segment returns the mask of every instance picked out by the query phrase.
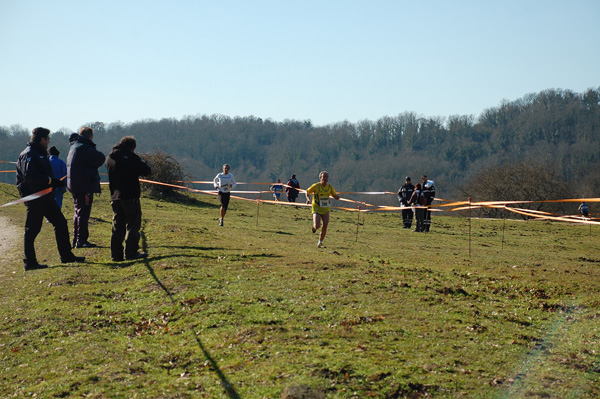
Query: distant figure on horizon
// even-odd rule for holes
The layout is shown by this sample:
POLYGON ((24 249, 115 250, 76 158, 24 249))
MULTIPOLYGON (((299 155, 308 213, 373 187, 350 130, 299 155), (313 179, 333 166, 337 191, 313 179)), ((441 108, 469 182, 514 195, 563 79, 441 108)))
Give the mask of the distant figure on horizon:
POLYGON ((299 181, 297 179, 295 174, 293 174, 287 183, 286 192, 288 200, 288 202, 296 202, 296 200, 298 196, 299 191, 298 190, 300 187, 299 181))
POLYGON ((55 178, 63 181, 64 185, 53 190, 57 204, 59 205, 59 209, 62 209, 63 199, 64 194, 66 191, 66 181, 67 169, 66 164, 63 160, 59 158, 60 152, 55 146, 51 146, 48 151, 49 155, 50 155, 49 159, 52 166, 53 171, 55 178))
POLYGON ((221 206, 220 211, 219 226, 224 226, 224 218, 226 214, 230 200, 230 193, 231 189, 235 188, 237 184, 233 174, 230 173, 230 165, 224 163, 222 173, 218 173, 214 179, 214 187, 218 189, 218 194, 221 206))

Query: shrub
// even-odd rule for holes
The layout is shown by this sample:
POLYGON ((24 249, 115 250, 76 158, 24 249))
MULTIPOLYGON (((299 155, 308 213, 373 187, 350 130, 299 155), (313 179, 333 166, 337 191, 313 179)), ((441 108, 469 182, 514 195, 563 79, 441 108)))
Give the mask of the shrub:
MULTIPOLYGON (((155 150, 155 152, 139 154, 150 165, 152 172, 146 179, 169 184, 181 186, 181 182, 184 178, 183 169, 177 160, 162 150, 155 150)), ((173 196, 177 189, 174 187, 148 183, 142 183, 142 188, 150 197, 161 198, 173 196)))

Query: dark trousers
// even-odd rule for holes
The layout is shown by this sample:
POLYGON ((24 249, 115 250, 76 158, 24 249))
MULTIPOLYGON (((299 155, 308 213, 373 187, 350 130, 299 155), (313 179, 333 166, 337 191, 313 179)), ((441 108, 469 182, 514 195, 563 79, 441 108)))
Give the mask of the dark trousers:
POLYGON ((73 193, 74 208, 73 227, 73 244, 83 244, 89 241, 89 230, 88 226, 93 200, 93 193, 73 193))
POLYGON ((139 198, 131 199, 115 200, 111 201, 113 212, 112 230, 111 239, 111 255, 113 259, 123 259, 123 242, 125 239, 125 257, 132 257, 136 255, 139 248, 139 244, 142 215, 139 198))
POLYGON ((49 194, 37 199, 26 203, 27 209, 26 216, 24 240, 24 264, 31 266, 37 264, 37 259, 34 244, 35 240, 41 229, 44 217, 53 225, 57 246, 61 259, 67 259, 72 256, 67 223, 65 218, 57 204, 53 194, 49 194))
POLYGON ((403 222, 404 228, 409 228, 412 226, 413 216, 413 212, 412 208, 408 208, 406 209, 402 209, 401 213, 402 215, 403 222))
POLYGON ((422 231, 428 232, 430 231, 431 221, 431 210, 429 209, 427 209, 425 213, 424 218, 423 224, 424 230, 422 231))
POLYGON ((427 210, 426 208, 417 207, 415 210, 416 227, 415 231, 420 232, 424 231, 424 220, 427 210))

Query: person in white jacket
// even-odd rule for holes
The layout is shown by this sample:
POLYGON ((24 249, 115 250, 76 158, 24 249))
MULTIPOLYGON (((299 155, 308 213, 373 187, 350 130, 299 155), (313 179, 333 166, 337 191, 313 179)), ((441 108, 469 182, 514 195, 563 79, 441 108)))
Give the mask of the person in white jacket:
POLYGON ((214 179, 214 187, 218 189, 218 194, 221 204, 220 211, 219 226, 223 226, 223 220, 227 211, 230 199, 230 190, 236 187, 236 182, 234 176, 230 173, 230 165, 224 163, 223 168, 223 172, 216 175, 214 179))

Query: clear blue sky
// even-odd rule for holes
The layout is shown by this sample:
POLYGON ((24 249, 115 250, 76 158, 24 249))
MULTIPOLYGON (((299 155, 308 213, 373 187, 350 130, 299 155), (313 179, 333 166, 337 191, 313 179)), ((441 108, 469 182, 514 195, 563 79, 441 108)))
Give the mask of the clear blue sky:
POLYGON ((478 115, 487 108, 498 106, 503 99, 511 101, 552 87, 580 92, 600 86, 600 0, 415 1, 241 0, 206 1, 200 0, 132 1, 0 0, 0 126, 19 124, 29 129, 38 126, 74 130, 91 121, 127 123, 142 119, 181 118, 187 115, 208 114, 270 118, 276 121, 310 119, 316 125, 393 116, 409 110, 423 116, 478 115))

